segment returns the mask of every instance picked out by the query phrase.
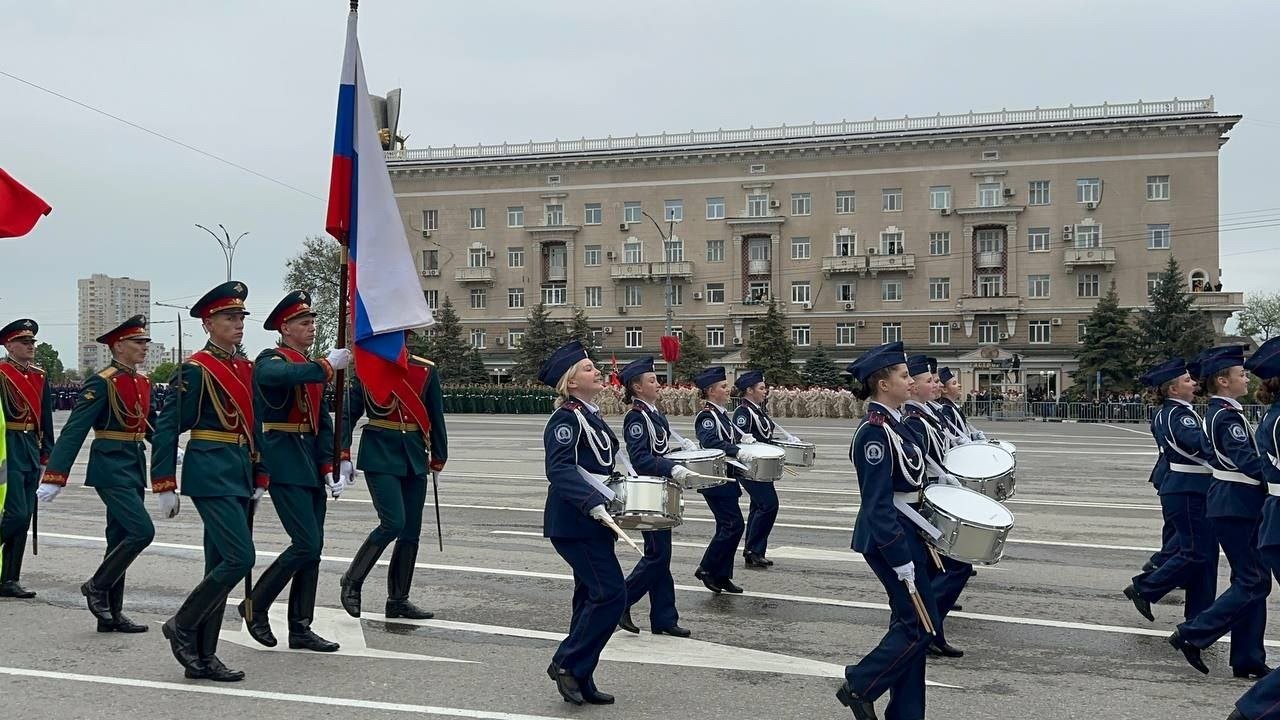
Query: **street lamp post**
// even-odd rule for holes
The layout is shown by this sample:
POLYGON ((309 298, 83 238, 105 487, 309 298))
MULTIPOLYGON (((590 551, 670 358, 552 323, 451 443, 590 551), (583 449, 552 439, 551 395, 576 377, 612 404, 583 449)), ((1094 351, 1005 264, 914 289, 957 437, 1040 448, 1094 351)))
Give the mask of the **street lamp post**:
POLYGON ((222 230, 223 237, 219 237, 216 233, 199 224, 195 224, 196 227, 202 229, 213 237, 223 251, 226 264, 226 278, 229 282, 232 278, 232 268, 234 255, 236 248, 241 240, 250 233, 247 232, 242 233, 234 240, 231 239, 229 233, 223 225, 219 223, 218 227, 222 230))
MULTIPOLYGON (((664 234, 659 224, 651 215, 642 210, 642 214, 652 222, 657 230, 663 242, 663 260, 666 271, 665 276, 665 335, 670 336, 672 333, 673 321, 671 259, 670 244, 675 220, 668 220, 668 232, 664 234)), ((674 363, 667 363, 667 384, 671 385, 674 381, 674 363)))

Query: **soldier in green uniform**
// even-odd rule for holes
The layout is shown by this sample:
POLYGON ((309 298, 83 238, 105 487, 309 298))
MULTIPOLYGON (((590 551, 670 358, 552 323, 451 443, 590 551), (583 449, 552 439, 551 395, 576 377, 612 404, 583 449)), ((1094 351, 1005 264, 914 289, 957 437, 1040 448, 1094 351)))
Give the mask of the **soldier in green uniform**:
POLYGON ((43 503, 52 502, 65 486, 71 469, 91 428, 94 432, 85 485, 94 488, 106 508, 106 555, 92 577, 80 587, 90 612, 97 618, 97 632, 142 633, 148 626, 132 622, 122 611, 126 571, 141 552, 153 541, 155 530, 144 503, 147 486, 147 466, 144 440, 151 439, 155 416, 151 408, 151 386, 147 377, 137 372, 137 366, 145 360, 150 339, 145 316, 137 315, 95 340, 110 347, 113 364, 88 378, 53 450, 36 497, 43 503))
POLYGON ((360 617, 362 583, 389 543, 395 541, 387 579, 388 590, 385 613, 388 618, 430 619, 433 613, 420 609, 408 599, 418 551, 422 516, 428 483, 427 472, 437 474, 444 468, 447 458, 447 434, 444 420, 442 387, 433 362, 411 355, 406 381, 388 398, 375 398, 358 382, 353 384, 349 400, 350 411, 344 431, 349 439, 355 423, 362 415, 369 417, 359 448, 356 468, 365 472, 379 522, 357 552, 351 565, 341 579, 340 603, 351 616, 360 617))
POLYGON ((174 516, 179 510, 175 467, 179 434, 191 430, 182 475, 182 494, 192 499, 204 525, 205 576, 176 612, 161 628, 187 678, 229 682, 243 680, 244 672, 228 669, 215 654, 227 595, 252 569, 256 555, 249 526, 250 505, 262 497, 267 481, 265 473, 256 473, 255 425, 252 399, 253 365, 239 349, 244 327, 246 286, 233 280, 211 290, 191 308, 191 316, 201 319, 210 341, 183 364, 175 380, 181 396, 171 396, 161 412, 152 443, 152 490, 160 495, 162 514, 174 516))
POLYGON ((3 548, 0 572, 0 597, 28 599, 37 595, 19 583, 27 536, 36 508, 36 493, 43 467, 47 462, 54 444, 52 392, 44 372, 33 364, 38 324, 32 319, 20 319, 0 328, 0 341, 5 347, 8 356, 0 362, 0 399, 7 422, 5 430, 8 459, 8 476, 12 486, 8 491, 0 524, 0 544, 3 548))
POLYGON ((237 610, 247 622, 249 634, 261 644, 273 648, 277 643, 269 623, 268 610, 287 583, 291 584, 288 605, 289 648, 322 652, 337 652, 339 644, 322 638, 311 630, 322 549, 327 490, 335 498, 339 497, 352 476, 350 460, 339 458, 338 476, 335 480, 334 425, 324 390, 336 370, 346 369, 350 359, 350 350, 332 349, 325 358, 310 360, 307 353, 316 338, 315 316, 309 293, 297 290, 285 296, 266 318, 265 329, 280 332, 279 346, 262 351, 256 359, 253 373, 255 414, 260 430, 259 440, 262 463, 269 470, 271 502, 292 542, 255 582, 251 599, 241 602, 237 610))

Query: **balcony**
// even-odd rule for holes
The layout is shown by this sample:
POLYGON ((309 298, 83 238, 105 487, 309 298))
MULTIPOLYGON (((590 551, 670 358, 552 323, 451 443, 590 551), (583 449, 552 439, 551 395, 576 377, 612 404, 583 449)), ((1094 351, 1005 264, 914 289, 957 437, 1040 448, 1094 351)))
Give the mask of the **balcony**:
POLYGON ((975 266, 980 269, 993 269, 1002 267, 1005 263, 1002 251, 984 251, 976 254, 975 259, 975 266))
POLYGON ((573 237, 576 233, 580 231, 582 226, 578 225, 543 225, 528 225, 524 226, 524 230, 540 242, 554 241, 556 238, 573 237))
POLYGON ((693 263, 690 261, 674 261, 672 262, 657 262, 651 264, 650 273, 651 277, 655 280, 665 280, 668 274, 674 279, 685 279, 693 277, 693 263))
POLYGON ((567 268, 563 266, 552 266, 547 268, 544 282, 567 282, 567 268))
POLYGON ((1194 305, 1197 309, 1217 311, 1238 311, 1244 309, 1244 292, 1213 292, 1190 292, 1184 293, 1192 297, 1194 305))
POLYGON ((748 269, 747 271, 749 275, 769 275, 771 270, 771 261, 767 259, 759 260, 753 259, 748 261, 748 269))
POLYGON ((957 300, 957 310, 964 314, 1010 313, 1019 312, 1022 308, 1022 300, 1020 296, 1014 295, 1005 295, 1001 296, 963 296, 957 300))
POLYGON ((1115 248, 1103 247, 1093 248, 1065 248, 1064 253, 1064 270, 1069 273, 1074 271, 1076 267, 1091 266, 1101 266, 1109 268, 1116 264, 1115 248))
POLYGON ((465 268, 458 268, 455 272, 455 280, 460 283, 483 283, 492 285, 494 281, 494 269, 490 267, 469 267, 465 268))
POLYGON ((822 258, 821 267, 824 274, 828 276, 843 273, 856 273, 865 274, 867 267, 867 257, 858 255, 847 255, 843 256, 827 256, 822 258))
POLYGON ((916 263, 914 254, 893 254, 891 255, 874 255, 868 256, 868 270, 873 277, 882 272, 907 272, 909 277, 913 277, 916 263))
POLYGON ((616 263, 610 266, 610 275, 612 280, 617 281, 640 280, 647 280, 650 276, 650 263, 642 262, 636 262, 634 263, 616 263))
POLYGON ((730 317, 744 317, 748 318, 759 317, 763 317, 768 311, 771 302, 771 298, 763 298, 758 300, 752 299, 743 300, 739 302, 730 304, 728 311, 730 317))

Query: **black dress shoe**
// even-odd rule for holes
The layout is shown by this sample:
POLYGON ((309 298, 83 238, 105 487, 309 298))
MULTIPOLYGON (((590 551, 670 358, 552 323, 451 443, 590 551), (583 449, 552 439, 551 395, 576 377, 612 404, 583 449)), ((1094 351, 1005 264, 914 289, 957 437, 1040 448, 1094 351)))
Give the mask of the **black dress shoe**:
POLYGON ((596 705, 605 705, 614 704, 615 698, 612 694, 605 693, 594 687, 594 683, 587 683, 586 687, 582 687, 581 694, 586 703, 596 705))
POLYGON ((215 655, 210 655, 202 659, 207 669, 207 673, 203 679, 207 679, 219 682, 235 682, 242 681, 245 677, 244 671, 233 670, 224 665, 220 659, 215 655))
POLYGON ((179 627, 172 618, 162 624, 162 634, 170 643, 172 653, 175 658, 184 668, 190 672, 200 673, 207 672, 208 668, 199 655, 197 648, 197 635, 195 631, 179 627))
POLYGON ((248 632, 252 638, 260 644, 267 647, 274 647, 279 643, 271 629, 268 617, 264 614, 253 613, 251 617, 246 616, 246 602, 242 601, 237 607, 237 612, 246 622, 248 632))
POLYGON ((691 636, 691 631, 676 624, 665 628, 652 628, 651 633, 657 635, 668 635, 681 638, 687 638, 691 636))
POLYGON ((745 565, 748 568, 767 569, 769 565, 762 556, 757 555, 753 553, 748 553, 744 555, 745 565))
POLYGON ((931 643, 928 648, 929 654, 937 657, 954 658, 959 658, 964 656, 964 651, 957 648, 949 643, 945 642, 941 644, 931 643))
POLYGON ((1203 674, 1209 674, 1209 669, 1203 661, 1201 657, 1201 649, 1183 640, 1179 631, 1175 631, 1168 639, 1170 645, 1181 652, 1189 664, 1203 674))
POLYGON ((1233 677, 1243 679, 1260 679, 1267 676, 1272 670, 1269 666, 1263 665, 1262 666, 1242 668, 1233 668, 1233 677))
POLYGON ((734 584, 732 580, 728 578, 721 578, 716 581, 720 588, 726 592, 734 594, 739 594, 743 592, 743 588, 734 584))
POLYGON ((629 609, 625 610, 618 623, 618 627, 626 631, 637 635, 640 631, 631 618, 631 614, 629 609))
POLYGON ((23 587, 15 580, 0 583, 0 597, 4 597, 20 599, 28 599, 36 597, 36 593, 23 587))
POLYGON ((963 607, 961 604, 957 603, 952 606, 952 611, 963 611, 963 607))
POLYGON ((421 609, 408 600, 400 600, 398 601, 388 601, 385 608, 385 616, 390 619, 393 618, 400 618, 420 620, 428 620, 434 618, 434 613, 421 609))
POLYGON ((340 580, 340 603, 344 609, 351 617, 358 618, 361 616, 361 597, 362 583, 350 580, 345 573, 340 580))
POLYGON ((770 567, 774 565, 773 561, 766 558, 763 558, 766 565, 770 567))
POLYGON ((564 700, 576 705, 583 705, 585 701, 577 680, 571 675, 552 662, 547 669, 548 676, 556 683, 558 691, 564 700))
POLYGON ((1150 602, 1140 596, 1132 584, 1131 584, 1123 590, 1124 595, 1130 600, 1141 615, 1145 617, 1148 621, 1154 621, 1154 616, 1151 610, 1151 606, 1150 602))
POLYGON ((112 620, 110 600, 106 591, 95 588, 90 580, 80 586, 81 593, 86 599, 88 610, 101 622, 111 622, 112 620))
POLYGON ((722 592, 722 588, 712 576, 699 566, 694 573, 696 579, 700 580, 705 586, 714 593, 718 594, 722 592))
POLYGON ((853 692, 845 682, 836 693, 837 698, 841 704, 849 708, 856 720, 879 720, 874 708, 874 704, 853 692))
POLYGON ((288 640, 289 649, 299 649, 325 653, 337 652, 340 648, 340 644, 324 639, 309 629, 302 633, 290 633, 288 640))
POLYGON ((1150 573, 1154 571, 1157 567, 1154 563, 1149 560, 1141 566, 1141 571, 1144 573, 1150 573))
POLYGON ((142 633, 147 632, 149 628, 145 625, 134 622, 120 612, 112 616, 112 620, 108 621, 99 620, 97 624, 97 632, 116 632, 130 634, 142 633))

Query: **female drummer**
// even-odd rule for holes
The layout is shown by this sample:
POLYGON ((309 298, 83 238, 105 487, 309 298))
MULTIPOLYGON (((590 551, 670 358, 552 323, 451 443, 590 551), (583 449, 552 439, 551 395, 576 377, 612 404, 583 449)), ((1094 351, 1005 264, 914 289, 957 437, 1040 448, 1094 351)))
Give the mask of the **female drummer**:
POLYGON ((1231 567, 1230 586, 1207 608, 1179 626, 1169 638, 1170 645, 1182 652, 1188 663, 1206 675, 1209 671, 1201 658, 1201 651, 1231 631, 1230 660, 1236 678, 1259 678, 1269 673, 1263 641, 1266 619, 1266 600, 1271 585, 1258 550, 1258 531, 1262 506, 1265 497, 1263 462, 1237 398, 1247 394, 1248 384, 1242 346, 1234 345, 1210 349, 1201 355, 1202 393, 1211 394, 1206 418, 1212 449, 1212 479, 1207 495, 1207 514, 1219 544, 1231 567))
MULTIPOLYGON (((742 470, 729 463, 728 473, 733 482, 698 490, 704 497, 716 521, 715 532, 694 575, 712 592, 742 593, 743 589, 733 583, 733 556, 744 531, 744 523, 738 499, 742 494, 738 482, 743 476, 742 470)), ((725 407, 729 399, 729 385, 724 367, 708 367, 694 378, 704 402, 702 410, 695 416, 695 429, 701 447, 722 450, 728 459, 737 457, 744 436, 731 421, 725 407)))
POLYGON ((1212 477, 1212 447, 1204 431, 1202 420, 1192 405, 1197 385, 1186 363, 1178 357, 1152 368, 1140 378, 1152 391, 1152 398, 1160 407, 1151 419, 1151 431, 1160 451, 1153 477, 1158 478, 1157 487, 1165 522, 1173 528, 1172 554, 1151 571, 1139 574, 1123 592, 1147 620, 1155 620, 1150 607, 1175 588, 1186 588, 1184 619, 1189 620, 1213 603, 1216 592, 1217 548, 1213 538, 1213 528, 1206 514, 1206 497, 1212 477))
MULTIPOLYGON (((774 562, 766 559, 767 542, 777 518, 779 507, 778 496, 773 482, 761 482, 744 476, 739 481, 750 497, 750 501, 745 533, 744 558, 746 567, 766 569, 774 562)), ((734 423, 741 433, 752 435, 756 440, 772 444, 777 426, 769 416, 765 407, 769 391, 762 372, 758 370, 749 370, 738 376, 734 384, 741 396, 741 403, 733 415, 734 423)))
POLYGON ((919 495, 925 475, 923 454, 911 439, 916 434, 903 426, 900 409, 910 396, 912 382, 900 341, 870 349, 846 369, 860 384, 857 396, 866 401, 866 418, 854 434, 849 455, 856 471, 862 506, 856 518, 851 547, 861 553, 887 592, 891 609, 890 628, 877 646, 856 664, 845 667, 845 681, 836 694, 839 701, 851 710, 856 720, 876 720, 874 701, 888 691, 891 695, 885 720, 915 720, 925 717, 925 664, 932 628, 939 622, 932 584, 915 576, 925 573, 930 561, 916 521, 919 495))
MULTIPOLYGON (((1266 341, 1246 363, 1246 368, 1262 381, 1262 385, 1253 395, 1258 402, 1270 405, 1257 431, 1256 440, 1268 494, 1263 506, 1258 544, 1264 564, 1276 578, 1280 580, 1280 336, 1266 341)), ((1280 673, 1273 672, 1257 682, 1236 704, 1236 709, 1228 720, 1274 720, 1280 717, 1280 673)))
POLYGON ((578 341, 573 341, 557 350, 541 367, 538 380, 557 390, 560 406, 552 414, 544 431, 545 469, 550 486, 544 509, 544 536, 550 539, 555 551, 572 567, 574 578, 573 610, 568 635, 560 645, 546 671, 565 700, 576 705, 614 703, 614 696, 599 691, 592 677, 600 656, 626 606, 626 591, 622 571, 613 548, 615 535, 604 523, 610 519, 605 505, 615 498, 605 481, 613 471, 618 441, 592 401, 603 388, 602 376, 578 341))
MULTIPOLYGON (((654 368, 654 357, 648 356, 631 362, 622 368, 620 374, 624 389, 624 399, 632 407, 624 419, 624 431, 629 459, 636 472, 641 475, 671 477, 678 483, 683 481, 690 470, 663 457, 668 452, 679 449, 694 449, 694 445, 689 439, 680 444, 673 435, 667 418, 656 406, 661 390, 654 368)), ((626 608, 617 626, 629 632, 639 633, 639 629, 631 619, 630 608, 648 593, 650 600, 650 625, 652 634, 663 634, 688 638, 692 633, 678 624, 674 583, 670 568, 672 549, 671 528, 642 532, 644 540, 644 555, 626 579, 626 608)))
MULTIPOLYGON (((951 448, 943 423, 929 405, 941 396, 942 384, 935 372, 937 359, 921 355, 913 355, 907 358, 908 370, 914 380, 911 395, 904 407, 904 424, 915 433, 925 458, 927 484, 961 485, 957 479, 945 470, 944 463, 945 452, 951 448)), ((957 602, 971 575, 972 565, 930 552, 929 574, 934 590, 940 619, 929 652, 934 655, 951 658, 963 657, 964 652, 947 642, 944 631, 945 619, 957 602)))
POLYGON ((939 368, 939 378, 942 384, 942 392, 940 402, 944 409, 944 414, 963 437, 978 441, 986 440, 985 434, 970 424, 961 406, 963 399, 963 392, 959 377, 955 375, 949 367, 939 368))

